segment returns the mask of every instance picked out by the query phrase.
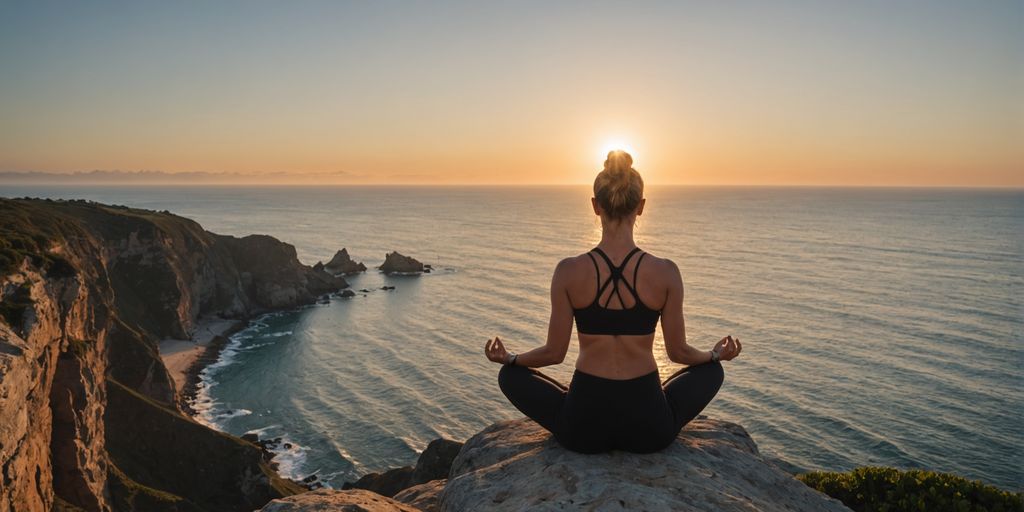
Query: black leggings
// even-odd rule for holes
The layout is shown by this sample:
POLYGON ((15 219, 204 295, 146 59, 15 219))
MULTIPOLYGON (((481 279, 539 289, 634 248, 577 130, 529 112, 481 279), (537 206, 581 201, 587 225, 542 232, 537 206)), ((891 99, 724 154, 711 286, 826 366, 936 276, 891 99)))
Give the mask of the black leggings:
POLYGON ((720 362, 711 362, 683 368, 661 383, 657 371, 635 378, 623 380, 603 378, 575 370, 568 388, 536 369, 520 366, 503 365, 498 376, 500 389, 514 406, 551 433, 558 442, 569 450, 585 453, 599 453, 617 449, 640 453, 648 453, 660 450, 672 443, 684 425, 693 419, 709 404, 723 383, 725 373, 720 362))

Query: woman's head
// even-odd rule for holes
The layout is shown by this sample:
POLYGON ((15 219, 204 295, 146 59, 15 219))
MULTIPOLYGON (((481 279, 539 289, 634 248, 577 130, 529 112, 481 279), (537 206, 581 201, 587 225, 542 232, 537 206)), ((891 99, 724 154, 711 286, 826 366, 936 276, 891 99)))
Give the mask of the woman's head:
POLYGON ((632 157, 623 150, 614 150, 609 152, 604 163, 604 168, 597 176, 594 183, 594 201, 595 211, 601 215, 604 220, 615 222, 630 218, 634 215, 640 213, 644 202, 643 195, 644 184, 640 175, 632 166, 632 157))

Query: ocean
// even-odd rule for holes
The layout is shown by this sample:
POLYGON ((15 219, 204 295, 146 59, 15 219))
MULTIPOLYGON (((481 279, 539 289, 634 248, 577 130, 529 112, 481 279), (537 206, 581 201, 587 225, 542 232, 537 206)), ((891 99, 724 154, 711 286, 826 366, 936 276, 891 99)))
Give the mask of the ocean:
MULTIPOLYGON (((804 469, 846 470, 867 464, 948 471, 1018 491, 1024 484, 1024 190, 683 187, 652 187, 647 191, 648 203, 637 229, 638 246, 679 264, 685 284, 685 313, 689 343, 706 350, 728 333, 744 341, 743 355, 725 364, 726 381, 704 414, 744 425, 765 455, 804 469)), ((499 334, 511 350, 522 352, 543 343, 549 311, 548 291, 552 270, 560 258, 585 252, 599 241, 600 225, 590 209, 588 187, 112 187, 2 186, 0 195, 84 199, 175 212, 223 235, 269 234, 294 245, 303 263, 325 262, 341 247, 372 270, 349 279, 358 296, 265 316, 234 336, 219 362, 205 370, 199 419, 235 435, 253 431, 288 442, 278 458, 283 474, 298 478, 314 474, 333 488, 369 472, 414 463, 419 451, 438 436, 462 441, 494 421, 521 417, 500 392, 495 378, 499 367, 483 356, 484 341, 499 334), (373 269, 395 249, 434 266, 434 274, 386 277, 373 269)), ((567 383, 577 354, 575 339, 564 364, 542 370, 567 383)), ((663 378, 679 368, 667 359, 659 329, 654 348, 663 378)))

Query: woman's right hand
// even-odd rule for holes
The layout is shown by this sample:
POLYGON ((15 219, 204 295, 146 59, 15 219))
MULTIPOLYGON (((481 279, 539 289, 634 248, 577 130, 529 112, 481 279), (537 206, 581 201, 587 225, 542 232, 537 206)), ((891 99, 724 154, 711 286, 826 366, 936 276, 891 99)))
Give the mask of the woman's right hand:
POLYGON ((742 346, 738 338, 734 339, 731 335, 721 339, 715 346, 714 350, 718 352, 720 360, 725 361, 730 360, 739 355, 742 349, 742 346))

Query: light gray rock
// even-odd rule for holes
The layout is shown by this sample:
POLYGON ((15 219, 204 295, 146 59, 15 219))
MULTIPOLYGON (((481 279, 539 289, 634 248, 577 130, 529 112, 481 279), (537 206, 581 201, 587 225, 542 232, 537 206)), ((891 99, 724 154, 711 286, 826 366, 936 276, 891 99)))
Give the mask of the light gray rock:
POLYGON ((280 499, 273 500, 258 511, 261 512, 421 512, 417 508, 367 490, 358 489, 344 490, 320 489, 280 499))
POLYGON ((532 421, 526 418, 495 423, 468 440, 454 461, 448 481, 439 497, 441 511, 488 510, 496 511, 581 510, 690 511, 849 511, 842 503, 812 489, 761 457, 754 442, 743 428, 737 424, 709 419, 696 419, 686 426, 675 443, 656 454, 635 454, 618 451, 604 454, 588 455, 571 452, 559 446, 549 433, 532 421))

